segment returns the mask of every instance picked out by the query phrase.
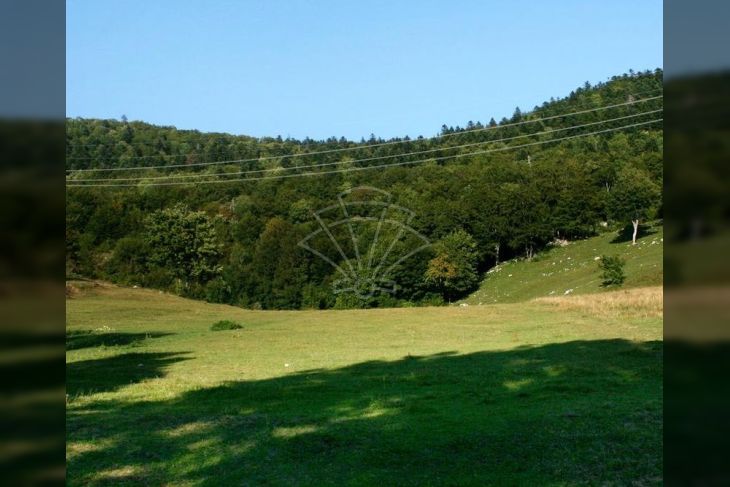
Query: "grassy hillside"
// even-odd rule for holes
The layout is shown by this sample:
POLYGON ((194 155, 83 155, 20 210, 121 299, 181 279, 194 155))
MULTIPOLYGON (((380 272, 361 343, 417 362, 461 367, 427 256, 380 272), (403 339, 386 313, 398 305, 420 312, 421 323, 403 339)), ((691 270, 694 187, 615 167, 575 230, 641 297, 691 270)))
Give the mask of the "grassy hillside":
POLYGON ((461 302, 471 304, 484 304, 518 302, 541 297, 592 293, 611 290, 602 286, 602 282, 598 259, 602 255, 618 255, 626 260, 625 272, 627 277, 623 288, 661 285, 663 280, 663 226, 655 223, 645 228, 635 246, 631 244, 630 236, 620 232, 610 232, 589 239, 571 242, 563 247, 557 246, 540 253, 531 260, 519 259, 505 262, 488 272, 478 290, 461 302))
POLYGON ((80 282, 69 289, 67 304, 67 452, 69 485, 388 485, 457 485, 660 484, 661 476, 662 369, 661 364, 662 305, 660 287, 596 295, 562 297, 514 305, 326 311, 254 311, 187 300, 159 292, 80 282), (242 330, 210 331, 211 324, 224 318, 244 325, 242 330))

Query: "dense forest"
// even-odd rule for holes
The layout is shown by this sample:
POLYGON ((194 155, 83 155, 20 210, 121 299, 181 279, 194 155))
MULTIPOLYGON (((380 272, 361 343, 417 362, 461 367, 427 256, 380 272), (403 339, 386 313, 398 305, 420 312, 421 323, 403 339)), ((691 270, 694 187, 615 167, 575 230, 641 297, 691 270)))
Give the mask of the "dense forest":
POLYGON ((662 70, 620 75, 593 86, 587 82, 564 98, 552 99, 526 112, 517 107, 510 118, 468 123, 463 127, 443 126, 439 136, 383 140, 374 136, 358 142, 335 137, 322 141, 251 137, 183 130, 127 120, 68 119, 66 138, 67 197, 66 206, 67 277, 101 278, 124 284, 157 288, 200 299, 266 309, 395 306, 445 303, 470 293, 487 270, 507 258, 529 258, 559 240, 578 239, 662 216, 663 171, 662 70), (356 212, 342 225, 337 216, 345 207, 356 212), (342 247, 325 249, 328 239, 342 242, 342 247), (381 259, 381 268, 371 264, 374 255, 381 259), (323 230, 324 218, 335 223, 323 230), (430 244, 410 255, 424 241, 430 244))

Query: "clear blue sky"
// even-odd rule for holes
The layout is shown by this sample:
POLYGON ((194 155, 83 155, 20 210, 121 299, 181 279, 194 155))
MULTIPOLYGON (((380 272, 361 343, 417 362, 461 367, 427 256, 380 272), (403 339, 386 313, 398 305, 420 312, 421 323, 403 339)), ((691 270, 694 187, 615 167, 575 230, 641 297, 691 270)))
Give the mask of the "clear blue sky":
POLYGON ((459 1, 283 1, 163 0, 103 2, 95 0, 67 0, 67 116, 139 120, 184 128, 240 134, 324 138, 334 135, 356 139, 374 133, 380 137, 435 135, 443 123, 454 125, 511 115, 516 105, 526 111, 552 97, 564 96, 587 80, 594 83, 628 71, 662 67, 662 4, 661 0, 459 1))

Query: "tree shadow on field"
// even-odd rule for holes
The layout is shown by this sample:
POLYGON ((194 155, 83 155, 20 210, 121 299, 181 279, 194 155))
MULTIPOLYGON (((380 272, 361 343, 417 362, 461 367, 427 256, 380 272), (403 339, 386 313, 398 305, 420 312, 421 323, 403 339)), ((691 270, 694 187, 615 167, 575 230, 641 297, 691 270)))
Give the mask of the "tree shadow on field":
POLYGON ((75 330, 66 332, 66 350, 76 350, 86 348, 93 348, 103 346, 107 347, 136 344, 148 338, 157 338, 170 335, 172 333, 162 333, 158 332, 150 333, 118 333, 114 332, 106 333, 95 333, 89 330, 75 330))
MULTIPOLYGON (((452 485, 635 484, 646 485, 662 483, 662 391, 661 342, 638 343, 619 340, 573 342, 463 355, 453 352, 389 361, 370 361, 330 370, 311 370, 263 380, 242 381, 188 392, 172 400, 132 402, 100 400, 69 408, 67 418, 69 449, 67 477, 69 485, 192 483, 196 485, 452 485)), ((107 364, 101 362, 69 369, 69 380, 79 382, 79 370, 89 378, 106 374, 107 364)))
POLYGON ((66 392, 71 397, 115 390, 123 386, 149 379, 162 376, 165 368, 171 364, 187 359, 184 353, 128 353, 105 358, 71 362, 66 364, 66 392))

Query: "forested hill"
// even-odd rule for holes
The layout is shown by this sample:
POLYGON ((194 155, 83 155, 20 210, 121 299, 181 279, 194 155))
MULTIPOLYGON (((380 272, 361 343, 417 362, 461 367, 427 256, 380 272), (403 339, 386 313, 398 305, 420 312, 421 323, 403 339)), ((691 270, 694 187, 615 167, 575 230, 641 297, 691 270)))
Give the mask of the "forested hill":
MULTIPOLYGON (((384 140, 373 135, 367 140, 353 142, 342 138, 332 137, 324 141, 284 139, 280 136, 262 138, 176 129, 172 127, 151 125, 144 122, 88 119, 67 119, 66 166, 68 170, 104 167, 144 167, 164 165, 187 165, 204 162, 272 157, 326 150, 361 147, 361 151, 346 153, 347 157, 356 159, 362 156, 402 154, 426 147, 446 147, 469 142, 495 140, 518 134, 533 134, 549 129, 563 128, 654 109, 661 106, 660 100, 624 106, 608 111, 597 111, 569 117, 559 117, 548 122, 528 124, 497 130, 472 130, 497 125, 505 125, 515 122, 555 116, 576 111, 591 109, 661 94, 662 84, 662 71, 616 76, 609 82, 592 86, 587 82, 562 99, 546 101, 529 112, 516 109, 512 117, 499 120, 470 121, 463 127, 442 125, 441 134, 463 133, 457 137, 439 138, 432 140, 400 138, 384 140), (370 145, 395 141, 411 142, 369 149, 370 145)), ((246 164, 248 168, 271 166, 287 167, 314 161, 313 157, 293 160, 273 161, 267 164, 256 163, 246 164)), ((343 153, 318 154, 315 162, 343 160, 343 153)), ((582 132, 589 132, 610 126, 589 126, 582 132)), ((652 129, 660 129, 655 124, 652 129)))
MULTIPOLYGON (((481 275, 497 261, 519 255, 529 257, 556 238, 581 238, 595 234, 607 224, 615 227, 661 215, 662 155, 662 71, 621 75, 593 87, 587 83, 559 100, 550 100, 528 112, 517 108, 510 119, 469 122, 463 127, 442 126, 440 136, 431 138, 350 141, 333 137, 325 141, 261 138, 183 130, 133 121, 67 119, 67 273, 171 290, 190 296, 253 307, 274 308, 378 306, 441 302, 460 298, 476 286, 481 275), (408 225, 434 244, 395 265, 383 281, 397 282, 396 293, 333 292, 342 276, 331 265, 296 244, 319 227, 311 212, 332 205, 343 191, 363 186, 374 187, 390 194, 392 203, 411 210, 415 215, 408 225)), ((329 258, 342 268, 361 269, 356 243, 329 258)), ((410 242, 396 242, 392 255, 405 255, 410 242)), ((373 230, 361 226, 361 243, 373 238, 373 230)), ((352 278, 361 285, 368 279, 352 278)))

